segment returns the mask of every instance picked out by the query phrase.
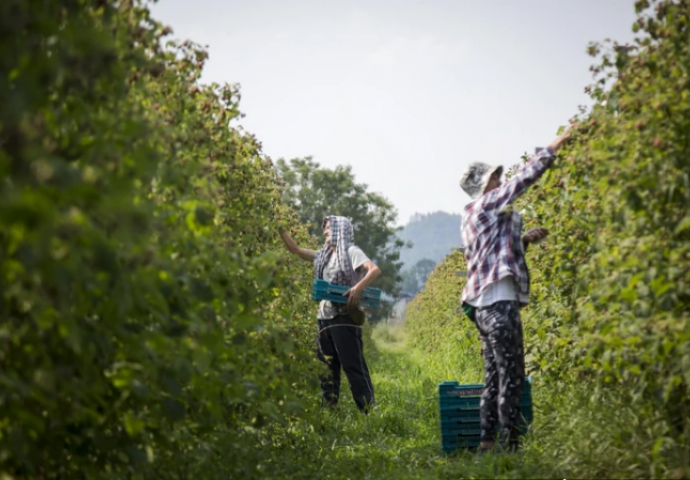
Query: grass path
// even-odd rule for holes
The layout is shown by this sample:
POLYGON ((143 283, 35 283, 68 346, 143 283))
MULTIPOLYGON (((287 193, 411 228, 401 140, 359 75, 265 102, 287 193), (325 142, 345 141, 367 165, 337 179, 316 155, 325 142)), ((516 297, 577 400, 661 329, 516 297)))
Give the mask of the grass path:
POLYGON ((321 436, 323 441, 317 463, 322 465, 318 478, 347 479, 444 479, 467 478, 525 478, 564 477, 553 471, 552 462, 541 460, 535 465, 535 455, 528 450, 518 455, 497 455, 480 459, 474 454, 461 451, 445 457, 441 450, 437 390, 438 383, 445 380, 457 380, 465 383, 481 381, 481 369, 479 352, 454 352, 452 361, 442 352, 423 354, 407 346, 399 330, 379 327, 373 331, 371 340, 365 343, 366 353, 372 373, 378 405, 372 414, 365 417, 356 412, 346 381, 341 394, 340 411, 326 415, 323 422, 321 436), (464 371, 459 371, 460 365, 464 365, 464 371))
POLYGON ((437 343, 446 347, 432 351, 425 351, 404 338, 404 330, 378 325, 365 340, 365 353, 371 370, 378 406, 367 417, 356 410, 347 382, 343 380, 339 410, 320 412, 291 426, 289 435, 262 454, 268 466, 291 480, 379 480, 507 478, 689 478, 690 468, 685 445, 660 457, 660 439, 664 433, 642 423, 639 411, 621 401, 615 392, 607 396, 595 395, 590 386, 576 383, 543 384, 537 379, 533 380, 534 422, 522 448, 517 454, 490 455, 479 458, 474 453, 459 451, 447 456, 441 450, 437 387, 441 381, 456 380, 462 383, 481 383, 482 365, 477 342, 452 340, 437 343), (667 469, 669 457, 677 467, 667 469))

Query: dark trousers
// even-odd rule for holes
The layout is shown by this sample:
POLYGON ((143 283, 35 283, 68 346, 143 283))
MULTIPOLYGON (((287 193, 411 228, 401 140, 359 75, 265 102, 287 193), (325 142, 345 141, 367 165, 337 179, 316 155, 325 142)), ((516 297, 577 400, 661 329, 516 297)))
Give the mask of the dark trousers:
POLYGON ((522 324, 520 318, 520 306, 518 302, 508 301, 500 301, 488 307, 475 310, 475 322, 481 338, 485 371, 484 383, 485 387, 480 403, 481 441, 495 441, 499 422, 501 426, 499 441, 501 445, 514 447, 518 439, 517 431, 521 417, 520 403, 525 373, 522 324))
POLYGON ((360 411, 366 412, 374 403, 374 392, 368 368, 363 353, 362 331, 361 327, 355 325, 347 315, 339 315, 332 320, 318 320, 319 333, 318 340, 318 358, 329 367, 329 374, 321 376, 322 396, 322 406, 335 406, 339 398, 341 378, 341 366, 348 379, 353 398, 360 411))

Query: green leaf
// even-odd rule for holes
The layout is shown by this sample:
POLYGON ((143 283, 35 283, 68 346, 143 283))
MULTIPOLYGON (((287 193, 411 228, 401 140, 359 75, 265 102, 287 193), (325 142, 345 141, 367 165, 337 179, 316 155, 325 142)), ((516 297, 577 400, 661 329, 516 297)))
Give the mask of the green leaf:
POLYGON ((674 233, 679 234, 689 228, 690 228, 690 216, 688 216, 683 219, 677 226, 674 233))
POLYGON ((143 431, 145 424, 142 420, 137 417, 133 412, 129 411, 124 414, 123 421, 126 432, 131 436, 135 436, 143 431))
POLYGON ((180 402, 171 398, 165 398, 163 401, 163 408, 166 415, 168 419, 174 422, 179 421, 184 419, 186 414, 186 410, 183 404, 180 402))

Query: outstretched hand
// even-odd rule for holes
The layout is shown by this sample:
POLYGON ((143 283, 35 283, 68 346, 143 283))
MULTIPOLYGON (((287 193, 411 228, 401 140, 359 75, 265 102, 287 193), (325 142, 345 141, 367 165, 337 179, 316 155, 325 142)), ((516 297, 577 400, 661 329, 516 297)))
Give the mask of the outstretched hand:
POLYGON ((558 151, 561 147, 571 139, 574 131, 579 126, 578 122, 571 124, 549 145, 554 151, 558 151))
POLYGON ((536 243, 544 239, 548 236, 549 232, 546 228, 542 227, 537 227, 539 228, 535 228, 528 230, 522 237, 523 244, 536 243))

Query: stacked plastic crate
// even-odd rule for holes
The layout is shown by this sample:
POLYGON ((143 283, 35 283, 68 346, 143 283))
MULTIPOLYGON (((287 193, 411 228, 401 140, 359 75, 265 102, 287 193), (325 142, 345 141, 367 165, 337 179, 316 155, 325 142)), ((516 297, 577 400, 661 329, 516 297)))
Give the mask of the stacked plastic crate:
MULTIPOLYGON (((475 449, 479 447, 481 430, 479 409, 481 396, 484 388, 484 384, 461 385, 456 381, 439 383, 440 416, 441 424, 442 445, 444 453, 450 453, 459 448, 470 449, 475 449)), ((521 417, 519 421, 520 434, 525 434, 533 419, 533 411, 531 389, 531 381, 528 377, 524 383, 521 401, 521 417)))

